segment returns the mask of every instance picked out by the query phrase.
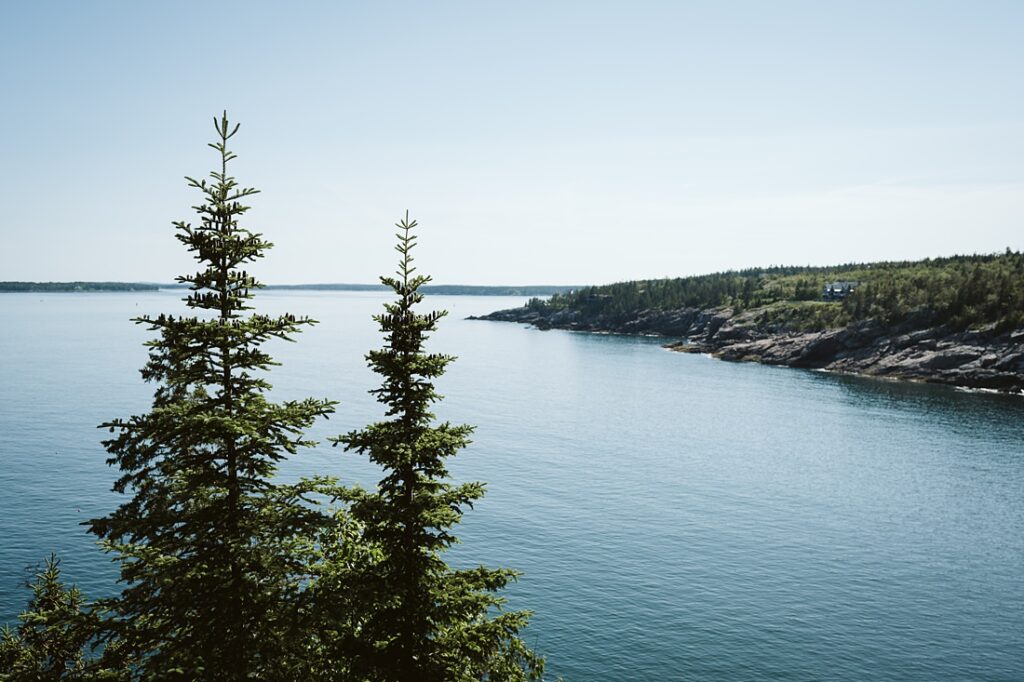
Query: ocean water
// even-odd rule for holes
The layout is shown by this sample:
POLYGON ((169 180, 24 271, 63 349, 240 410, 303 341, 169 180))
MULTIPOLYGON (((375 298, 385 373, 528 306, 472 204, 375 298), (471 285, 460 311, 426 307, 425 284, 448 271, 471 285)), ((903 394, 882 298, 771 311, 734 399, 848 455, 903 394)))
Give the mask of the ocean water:
MULTIPOLYGON (((532 330, 511 324, 468 321, 463 317, 520 304, 522 299, 487 297, 428 297, 427 304, 451 310, 429 348, 460 356, 438 384, 447 399, 438 407, 440 417, 476 425, 474 442, 451 466, 458 480, 486 480, 489 494, 466 518, 451 561, 517 567, 524 576, 508 593, 512 606, 536 612, 525 639, 548 658, 549 672, 576 681, 674 680, 1024 680, 1024 399, 712 360, 663 350, 659 340, 532 330)), ((37 563, 54 550, 62 557, 66 577, 95 597, 115 590, 116 571, 79 524, 116 504, 97 423, 146 410, 153 388, 139 379, 148 332, 128 321, 134 314, 180 311, 177 292, 0 296, 0 621, 10 621, 28 599, 23 584, 37 563)), ((361 356, 381 342, 371 319, 386 297, 377 293, 272 291, 257 296, 260 311, 308 314, 322 322, 292 344, 275 343, 274 397, 328 396, 341 401, 337 414, 312 431, 320 439, 361 426, 380 414, 368 391, 377 384, 361 356)), ((322 445, 287 462, 282 478, 327 472, 351 481, 373 482, 375 470, 358 456, 322 445)))

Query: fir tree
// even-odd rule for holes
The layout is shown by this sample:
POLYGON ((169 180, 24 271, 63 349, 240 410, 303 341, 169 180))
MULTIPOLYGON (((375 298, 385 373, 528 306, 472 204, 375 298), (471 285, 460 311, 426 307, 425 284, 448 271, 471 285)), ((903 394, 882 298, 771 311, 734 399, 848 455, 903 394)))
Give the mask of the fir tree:
POLYGON ((100 654, 94 650, 103 615, 89 606, 77 586, 65 586, 61 578, 60 561, 52 554, 29 586, 33 595, 26 610, 19 617, 20 622, 17 628, 3 627, 0 631, 0 682, 47 682, 67 679, 84 680, 128 680, 128 668, 124 660, 119 660, 117 645, 109 646, 100 654))
POLYGON ((272 481, 278 461, 313 443, 302 438, 302 431, 333 410, 333 402, 313 399, 280 403, 269 402, 264 372, 277 363, 260 347, 271 338, 288 339, 315 321, 290 315, 277 317, 248 313, 252 290, 261 286, 244 268, 273 245, 238 223, 249 207, 241 202, 258 191, 240 186, 227 170, 234 155, 226 145, 238 130, 225 116, 214 119, 219 167, 207 180, 185 179, 202 194, 197 223, 175 222, 176 237, 199 261, 198 273, 177 278, 191 288, 185 301, 192 314, 136 318, 159 336, 148 344, 150 357, 142 372, 144 379, 158 384, 150 413, 102 424, 116 435, 104 443, 121 474, 113 490, 131 497, 114 512, 90 525, 119 563, 124 592, 109 604, 113 614, 107 635, 140 657, 135 673, 144 679, 278 679, 302 636, 298 609, 305 576, 303 546, 325 520, 307 498, 317 489, 317 480, 286 487, 272 481))
POLYGON ((431 382, 442 375, 453 356, 425 352, 424 344, 446 311, 419 313, 413 309, 424 297, 419 290, 431 277, 415 274, 412 252, 417 238, 411 233, 417 224, 406 215, 397 225, 397 250, 401 257, 396 275, 380 279, 396 296, 375 319, 386 339, 385 346, 366 355, 369 366, 384 378, 381 387, 371 392, 386 406, 385 420, 334 439, 335 444, 366 455, 383 469, 384 476, 374 492, 355 489, 349 493, 351 518, 360 526, 364 543, 373 550, 369 560, 348 563, 353 569, 343 580, 350 589, 346 596, 357 621, 345 649, 355 679, 394 682, 539 679, 544 663, 517 637, 530 613, 503 611, 505 600, 496 593, 518 576, 513 570, 478 567, 457 571, 446 564, 441 555, 458 539, 452 534, 465 509, 484 494, 484 484, 477 482, 455 485, 449 481, 446 460, 468 445, 472 426, 436 423, 430 406, 441 398, 431 382))

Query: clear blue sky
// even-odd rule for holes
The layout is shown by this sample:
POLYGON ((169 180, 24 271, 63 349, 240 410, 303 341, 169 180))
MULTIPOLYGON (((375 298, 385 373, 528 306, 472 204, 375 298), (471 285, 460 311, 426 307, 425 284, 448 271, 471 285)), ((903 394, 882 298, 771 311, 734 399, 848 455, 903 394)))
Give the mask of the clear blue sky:
POLYGON ((1024 2, 599 2, 305 2, 292 5, 251 2, 68 2, 0 3, 0 280, 170 280, 192 266, 174 239, 170 221, 189 218, 195 198, 181 179, 211 169, 211 116, 225 108, 240 122, 235 170, 242 183, 259 187, 249 223, 278 245, 254 271, 270 283, 367 282, 392 267, 391 225, 407 207, 423 226, 419 263, 441 283, 592 283, 773 264, 817 264, 1024 249, 1024 2))

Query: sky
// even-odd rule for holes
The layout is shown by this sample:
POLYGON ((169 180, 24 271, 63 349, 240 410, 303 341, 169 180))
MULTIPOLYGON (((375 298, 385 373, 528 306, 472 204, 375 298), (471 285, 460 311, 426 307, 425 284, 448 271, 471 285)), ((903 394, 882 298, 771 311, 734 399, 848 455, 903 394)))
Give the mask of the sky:
POLYGON ((243 185, 260 188, 244 224, 276 244, 250 271, 267 283, 370 282, 394 268, 393 224, 408 209, 421 225, 418 264, 440 284, 589 284, 781 264, 818 265, 1024 249, 1024 1, 744 2, 557 1, 473 2, 39 2, 0 2, 0 280, 168 281, 195 268, 174 236, 172 220, 193 220, 197 195, 182 180, 214 168, 212 117, 224 110, 240 124, 233 173, 243 185))

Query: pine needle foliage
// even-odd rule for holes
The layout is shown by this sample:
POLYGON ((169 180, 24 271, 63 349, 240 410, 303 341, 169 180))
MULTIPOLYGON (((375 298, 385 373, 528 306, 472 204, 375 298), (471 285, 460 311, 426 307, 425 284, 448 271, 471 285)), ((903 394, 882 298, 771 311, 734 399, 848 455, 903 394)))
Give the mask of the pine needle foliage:
POLYGON ((387 408, 384 420, 334 439, 334 444, 362 454, 381 467, 384 475, 375 491, 349 490, 350 517, 361 527, 364 545, 373 550, 371 561, 356 563, 346 582, 354 591, 347 594, 358 621, 352 629, 354 640, 345 647, 354 679, 397 682, 540 679, 544 663, 517 637, 531 615, 524 611, 504 611, 505 598, 496 594, 518 575, 514 570, 479 567, 457 570, 447 566, 441 555, 458 540, 452 530, 469 507, 484 494, 484 484, 476 482, 455 485, 450 480, 445 461, 469 444, 472 426, 436 422, 430 406, 441 399, 432 382, 442 375, 454 356, 425 352, 424 345, 446 311, 419 313, 413 308, 424 299, 419 289, 432 278, 416 273, 412 253, 417 240, 407 213, 396 225, 399 265, 395 274, 380 279, 396 296, 375 319, 385 337, 385 347, 367 354, 368 365, 383 378, 381 387, 370 392, 387 408))
POLYGON ((236 157, 227 144, 239 129, 225 115, 214 119, 219 167, 206 179, 185 178, 201 195, 198 224, 175 222, 176 237, 198 261, 198 272, 176 278, 189 286, 188 315, 143 316, 134 320, 159 336, 148 343, 150 357, 141 372, 145 380, 157 384, 150 412, 102 424, 115 435, 103 443, 121 474, 113 490, 130 497, 107 517, 90 521, 91 529, 119 562, 123 593, 108 603, 112 615, 107 636, 139 657, 134 673, 140 679, 236 680, 277 679, 302 635, 299 620, 305 570, 303 549, 325 519, 309 499, 317 492, 318 480, 283 486, 271 480, 280 460, 314 444, 301 435, 317 418, 332 413, 334 402, 316 399, 275 403, 265 397, 270 386, 263 374, 276 364, 262 347, 269 339, 289 339, 316 321, 288 314, 276 317, 249 313, 253 290, 262 285, 244 269, 273 245, 238 223, 250 208, 242 202, 258 192, 228 175, 228 164, 236 157))
POLYGON ((0 631, 0 682, 44 682, 64 680, 128 680, 128 666, 113 664, 118 655, 116 645, 101 653, 95 651, 96 637, 102 617, 101 612, 91 609, 77 587, 65 585, 62 579, 59 559, 52 554, 36 574, 29 587, 33 593, 26 610, 19 617, 20 623, 15 629, 5 625, 0 631))

